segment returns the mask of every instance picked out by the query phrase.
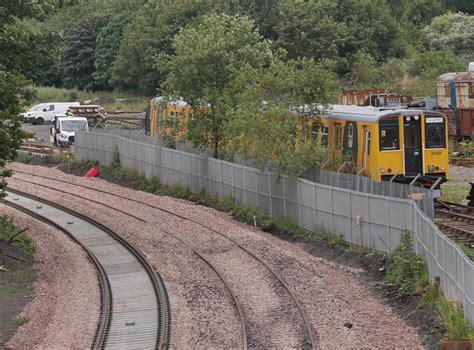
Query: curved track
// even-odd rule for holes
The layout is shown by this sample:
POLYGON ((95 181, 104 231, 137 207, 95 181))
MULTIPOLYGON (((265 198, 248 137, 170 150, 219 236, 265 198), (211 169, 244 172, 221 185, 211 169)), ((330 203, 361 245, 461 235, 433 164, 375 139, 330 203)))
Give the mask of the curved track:
POLYGON ((91 348, 124 348, 128 349, 139 348, 168 348, 170 339, 170 313, 168 296, 162 280, 148 263, 144 255, 110 229, 89 217, 52 202, 48 201, 18 190, 8 189, 8 196, 5 203, 51 225, 69 235, 85 249, 98 270, 101 293, 101 312, 97 330, 91 348))
MULTIPOLYGON (((42 178, 52 181, 56 181, 64 183, 68 185, 77 187, 113 196, 122 199, 143 205, 190 222, 216 234, 236 245, 240 249, 263 265, 286 291, 288 295, 295 305, 302 318, 307 337, 307 347, 316 348, 315 338, 312 327, 306 315, 302 306, 291 289, 282 277, 270 266, 261 258, 230 237, 216 230, 209 226, 195 220, 173 212, 159 206, 141 202, 135 199, 114 193, 98 189, 80 184, 46 176, 33 174, 16 170, 15 173, 42 178)), ((92 202, 112 208, 114 210, 119 210, 104 203, 81 196, 74 193, 58 189, 54 187, 34 182, 17 177, 15 179, 53 190, 70 195, 85 199, 92 202)), ((145 220, 129 213, 123 212, 127 215, 141 221, 145 220)), ((196 254, 204 258, 197 250, 191 247, 196 254)), ((181 241, 188 246, 190 245, 173 235, 173 236, 181 241)), ((244 331, 244 336, 246 336, 244 331)))

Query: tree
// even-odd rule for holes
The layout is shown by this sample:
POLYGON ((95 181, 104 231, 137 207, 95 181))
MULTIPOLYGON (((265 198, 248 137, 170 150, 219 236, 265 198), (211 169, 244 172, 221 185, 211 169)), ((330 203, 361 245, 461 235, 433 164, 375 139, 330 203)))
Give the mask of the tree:
POLYGON ((22 26, 16 26, 17 21, 41 12, 41 7, 34 1, 29 2, 5 1, 0 6, 0 52, 3 52, 0 56, 0 197, 3 197, 6 186, 6 178, 11 175, 11 171, 6 168, 7 161, 13 160, 21 142, 20 108, 23 100, 29 97, 31 93, 26 87, 27 81, 22 73, 31 67, 37 58, 35 48, 31 43, 31 33, 22 26))
POLYGON ((301 175, 305 170, 319 166, 328 156, 328 152, 322 147, 318 133, 320 127, 319 114, 323 105, 334 101, 336 89, 336 79, 331 62, 318 63, 313 59, 302 59, 285 62, 279 59, 274 59, 269 68, 246 68, 242 73, 235 87, 235 91, 238 96, 239 104, 232 116, 229 128, 232 142, 231 146, 234 151, 247 156, 264 165, 268 160, 272 160, 276 166, 276 172, 296 176, 301 175))
POLYGON ((451 50, 456 54, 460 55, 464 58, 468 59, 472 58, 472 54, 474 46, 474 15, 468 15, 461 13, 448 13, 434 18, 431 23, 424 29, 424 33, 428 42, 429 47, 434 50, 451 50))
POLYGON ((85 15, 65 30, 64 37, 64 48, 60 64, 63 77, 64 86, 68 88, 77 88, 83 90, 96 90, 96 85, 93 75, 95 71, 96 49, 96 39, 99 32, 104 23, 103 18, 90 15, 85 15))
POLYGON ((205 12, 210 6, 205 2, 164 2, 156 0, 146 4, 126 29, 116 58, 112 68, 112 86, 126 90, 133 90, 148 94, 154 94, 166 78, 167 72, 166 67, 156 64, 157 55, 174 55, 172 44, 174 36, 184 27, 195 18, 205 12))
POLYGON ((267 41, 263 41, 261 36, 254 27, 254 22, 246 17, 211 14, 204 16, 181 31, 173 41, 174 56, 168 57, 167 65, 170 72, 164 86, 168 94, 181 97, 189 103, 193 109, 193 115, 188 126, 188 138, 196 147, 211 147, 214 151, 214 157, 218 157, 220 149, 226 141, 225 137, 230 113, 236 106, 236 101, 232 91, 236 79, 243 68, 252 67, 263 67, 271 56, 270 45, 267 41))
POLYGON ((348 76, 350 80, 354 85, 356 84, 362 86, 372 86, 376 84, 380 81, 380 73, 378 65, 373 56, 363 51, 358 51, 353 60, 349 75, 348 76))
POLYGON ((296 59, 302 57, 306 57, 320 59, 328 58, 333 59, 337 58, 340 50, 344 44, 344 39, 347 34, 347 29, 344 23, 336 22, 332 15, 334 8, 334 4, 325 5, 319 2, 306 2, 296 3, 293 1, 280 1, 278 15, 275 19, 276 45, 285 49, 288 53, 288 59, 296 59))
POLYGON ((100 89, 111 89, 112 65, 115 60, 119 50, 124 31, 134 16, 134 12, 118 13, 103 27, 100 30, 97 35, 96 41, 95 52, 94 71, 93 76, 96 86, 100 89))

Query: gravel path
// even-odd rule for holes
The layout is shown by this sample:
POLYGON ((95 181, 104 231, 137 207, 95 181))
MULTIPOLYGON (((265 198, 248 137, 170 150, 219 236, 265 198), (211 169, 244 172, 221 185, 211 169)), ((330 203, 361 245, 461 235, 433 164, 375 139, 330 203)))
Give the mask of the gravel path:
POLYGON ((467 167, 461 166, 450 166, 451 178, 452 180, 457 181, 470 182, 474 182, 474 168, 467 167))
MULTIPOLYGON (((153 204, 181 214, 210 226, 236 240, 264 258, 267 263, 280 272, 297 295, 316 331, 320 348, 366 347, 414 348, 421 346, 416 330, 409 326, 388 306, 382 303, 357 281, 359 271, 340 266, 312 256, 296 245, 279 240, 273 236, 231 220, 227 215, 205 207, 166 197, 160 197, 110 184, 99 179, 85 179, 67 175, 57 170, 18 164, 14 164, 15 169, 57 178, 132 197, 143 202, 153 204), (351 329, 344 326, 347 321, 353 324, 351 329)), ((234 293, 253 293, 238 286, 243 281, 247 289, 262 290, 260 298, 265 299, 267 295, 279 296, 277 288, 269 289, 269 279, 254 280, 248 277, 255 273, 263 274, 237 253, 227 254, 235 250, 229 243, 211 238, 209 231, 195 224, 177 219, 148 207, 104 194, 96 193, 55 182, 57 187, 65 190, 74 191, 99 201, 103 201, 154 223, 154 230, 150 230, 149 226, 131 218, 117 218, 113 211, 93 204, 85 205, 82 200, 69 198, 63 194, 55 194, 35 186, 11 180, 12 187, 29 191, 53 200, 57 200, 87 214, 91 213, 108 224, 138 245, 153 259, 155 267, 168 279, 174 277, 165 271, 169 268, 186 270, 177 264, 179 243, 174 247, 174 251, 168 253, 167 260, 158 258, 166 250, 162 245, 166 239, 159 230, 172 230, 203 246, 227 275, 235 281, 234 293), (243 273, 238 276, 239 267, 243 273)), ((298 345, 298 329, 288 329, 286 320, 294 318, 296 324, 302 323, 279 303, 275 309, 286 315, 282 323, 287 346, 298 345)), ((179 303, 181 309, 173 320, 174 327, 179 328, 184 320, 188 330, 196 328, 188 303, 179 303)), ((172 345, 185 344, 198 344, 189 333, 174 332, 172 345)), ((169 286, 172 295, 181 295, 177 290, 187 288, 176 279, 169 286)), ((223 316, 224 322, 221 329, 233 319, 236 324, 234 310, 232 317, 223 316)), ((51 180, 29 177, 40 183, 52 185, 51 180)), ((246 308, 261 306, 248 304, 246 308)), ((26 178, 21 173, 18 178, 26 178)), ((276 327, 276 332, 282 332, 276 327)))
POLYGON ((35 284, 35 297, 23 310, 20 316, 26 318, 30 321, 18 329, 16 333, 6 344, 6 348, 84 348, 90 344, 94 335, 99 314, 99 292, 95 268, 88 260, 86 253, 75 243, 61 232, 25 214, 0 203, 0 213, 5 214, 12 218, 16 226, 22 228, 29 227, 28 234, 34 241, 37 247, 34 257, 35 262, 34 268, 38 270, 38 279, 35 284))

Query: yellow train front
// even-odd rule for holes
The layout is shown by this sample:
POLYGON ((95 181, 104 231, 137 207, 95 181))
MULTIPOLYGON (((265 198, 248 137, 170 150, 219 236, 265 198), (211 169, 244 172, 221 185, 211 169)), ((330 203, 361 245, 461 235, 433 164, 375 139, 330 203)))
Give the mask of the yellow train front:
POLYGON ((398 110, 384 110, 374 107, 363 107, 347 105, 333 105, 328 107, 321 117, 323 138, 327 139, 328 148, 341 153, 344 160, 352 164, 356 172, 377 180, 390 180, 407 183, 413 182, 430 188, 435 183, 440 184, 449 178, 449 165, 447 143, 447 120, 443 114, 431 111, 402 109, 398 110))

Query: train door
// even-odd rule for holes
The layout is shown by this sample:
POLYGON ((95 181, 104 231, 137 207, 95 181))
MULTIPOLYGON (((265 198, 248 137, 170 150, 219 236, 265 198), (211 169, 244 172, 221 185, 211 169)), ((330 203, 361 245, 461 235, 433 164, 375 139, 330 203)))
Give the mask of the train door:
POLYGON ((363 146, 362 161, 363 173, 366 174, 370 174, 369 170, 370 147, 371 149, 371 132, 369 127, 364 125, 363 130, 363 146))
POLYGON ((421 128, 421 116, 404 116, 404 146, 405 168, 405 176, 415 176, 423 173, 422 162, 422 151, 421 128))

